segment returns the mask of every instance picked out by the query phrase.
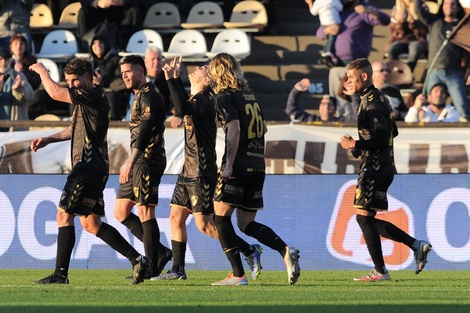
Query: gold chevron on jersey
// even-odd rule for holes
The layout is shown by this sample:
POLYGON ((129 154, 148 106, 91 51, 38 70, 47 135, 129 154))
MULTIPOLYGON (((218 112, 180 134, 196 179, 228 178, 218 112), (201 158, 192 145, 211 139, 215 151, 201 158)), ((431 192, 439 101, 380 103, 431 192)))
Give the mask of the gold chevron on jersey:
POLYGON ((373 94, 369 94, 367 98, 368 101, 370 102, 374 100, 374 94, 372 93, 373 94))
POLYGON ((144 85, 141 91, 142 92, 146 92, 150 91, 150 87, 149 86, 151 85, 144 85))

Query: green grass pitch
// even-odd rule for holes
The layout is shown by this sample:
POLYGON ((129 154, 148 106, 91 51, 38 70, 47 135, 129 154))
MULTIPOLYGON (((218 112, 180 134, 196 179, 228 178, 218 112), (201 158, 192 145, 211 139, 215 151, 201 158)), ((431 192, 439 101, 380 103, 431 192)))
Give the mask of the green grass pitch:
POLYGON ((354 282, 352 278, 366 274, 368 271, 302 271, 298 282, 293 286, 288 285, 286 272, 280 271, 262 271, 260 278, 255 281, 249 280, 249 286, 210 286, 210 283, 224 278, 228 272, 218 271, 187 271, 188 279, 184 281, 147 281, 138 285, 133 285, 124 277, 131 274, 131 270, 69 270, 70 285, 33 285, 32 281, 47 276, 52 270, 22 269, 0 269, 0 312, 51 312, 64 313, 87 312, 113 313, 147 312, 162 313, 173 312, 196 313, 202 312, 243 313, 311 312, 346 313, 360 312, 365 313, 403 313, 407 312, 420 313, 470 313, 470 271, 424 271, 416 276, 413 271, 390 271, 392 280, 384 282, 354 282))

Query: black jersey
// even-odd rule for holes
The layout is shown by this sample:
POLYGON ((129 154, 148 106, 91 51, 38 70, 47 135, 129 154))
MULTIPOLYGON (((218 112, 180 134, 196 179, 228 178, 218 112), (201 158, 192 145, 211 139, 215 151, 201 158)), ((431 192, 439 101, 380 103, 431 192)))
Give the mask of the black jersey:
MULTIPOLYGON (((233 166, 235 170, 251 171, 253 169, 265 169, 264 148, 265 150, 264 125, 264 119, 262 110, 254 94, 250 89, 240 91, 223 91, 217 95, 216 100, 219 117, 226 133, 226 124, 232 120, 239 120, 240 126, 240 130, 239 143, 236 157, 233 166)), ((227 147, 225 147, 225 151, 222 162, 224 165, 226 159, 227 147)))
POLYGON ((164 144, 164 132, 165 128, 164 124, 166 111, 166 108, 158 89, 153 83, 147 82, 140 88, 136 94, 131 108, 130 121, 131 145, 131 149, 135 148, 142 147, 143 157, 147 160, 157 160, 166 158, 164 144), (150 122, 151 127, 141 128, 141 122, 150 122))
POLYGON ((185 144, 185 159, 182 174, 185 177, 217 177, 217 173, 216 154, 215 150, 217 130, 217 116, 213 96, 210 89, 208 88, 197 94, 189 97, 182 84, 180 79, 169 79, 168 84, 174 104, 180 114, 184 114, 185 144))
POLYGON ((398 135, 396 124, 393 118, 394 114, 388 99, 382 92, 373 86, 365 90, 361 97, 361 102, 359 107, 357 125, 358 123, 358 131, 360 140, 368 141, 373 140, 379 131, 385 130, 387 134, 388 143, 379 142, 379 147, 372 147, 368 149, 362 149, 360 170, 370 174, 377 173, 387 175, 391 175, 396 173, 394 158, 393 142, 393 138, 398 135))
POLYGON ((92 89, 90 88, 70 88, 69 92, 72 102, 75 106, 74 112, 72 116, 72 130, 71 147, 72 167, 104 173, 109 173, 109 166, 107 142, 107 132, 109 124, 108 114, 110 109, 108 100, 102 88, 97 87, 92 89))

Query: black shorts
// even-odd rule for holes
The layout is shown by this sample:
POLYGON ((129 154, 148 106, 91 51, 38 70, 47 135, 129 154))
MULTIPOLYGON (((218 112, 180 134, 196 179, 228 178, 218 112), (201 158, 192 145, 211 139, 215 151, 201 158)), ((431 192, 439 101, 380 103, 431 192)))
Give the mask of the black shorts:
POLYGON ((176 184, 170 204, 170 205, 178 205, 186 208, 194 214, 211 215, 215 214, 214 213, 213 197, 217 178, 213 177, 203 177, 193 178, 183 177, 179 175, 176 184))
POLYGON ((91 171, 71 169, 72 170, 68 177, 61 196, 59 204, 59 208, 67 213, 80 216, 87 216, 92 214, 99 217, 104 217, 105 215, 103 193, 108 178, 108 174, 100 173, 91 171))
POLYGON ((387 175, 365 174, 359 176, 358 183, 356 187, 356 192, 355 196, 354 205, 356 208, 360 208, 372 211, 387 211, 388 209, 387 191, 393 180, 394 175, 387 175))
POLYGON ((226 203, 233 207, 236 207, 242 209, 255 210, 259 210, 263 209, 263 197, 262 193, 265 177, 265 171, 261 170, 256 170, 251 172, 245 172, 241 173, 235 172, 233 174, 234 179, 225 181, 219 177, 216 188, 215 193, 214 201, 226 203))
POLYGON ((165 162, 148 161, 146 162, 137 162, 133 167, 131 179, 126 183, 120 185, 117 194, 117 199, 129 199, 137 205, 143 205, 154 206, 158 205, 158 190, 160 182, 166 166, 165 162))

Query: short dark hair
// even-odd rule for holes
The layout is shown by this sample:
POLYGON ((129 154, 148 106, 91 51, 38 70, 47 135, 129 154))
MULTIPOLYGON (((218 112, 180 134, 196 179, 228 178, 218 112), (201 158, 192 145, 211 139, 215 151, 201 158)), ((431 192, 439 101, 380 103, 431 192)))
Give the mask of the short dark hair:
POLYGON ((63 71, 63 73, 67 75, 71 75, 76 74, 74 75, 80 76, 86 73, 90 74, 91 78, 93 74, 92 64, 86 59, 84 58, 73 58, 72 60, 68 62, 63 71))
POLYGON ((126 64, 137 65, 141 67, 144 71, 144 76, 148 75, 147 74, 146 65, 145 67, 145 62, 142 56, 138 55, 129 55, 120 59, 119 64, 120 65, 126 64))
POLYGON ((449 96, 449 95, 448 91, 447 86, 445 83, 439 82, 435 84, 429 89, 429 93, 435 88, 437 87, 441 87, 443 89, 447 96, 449 96))

